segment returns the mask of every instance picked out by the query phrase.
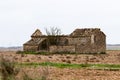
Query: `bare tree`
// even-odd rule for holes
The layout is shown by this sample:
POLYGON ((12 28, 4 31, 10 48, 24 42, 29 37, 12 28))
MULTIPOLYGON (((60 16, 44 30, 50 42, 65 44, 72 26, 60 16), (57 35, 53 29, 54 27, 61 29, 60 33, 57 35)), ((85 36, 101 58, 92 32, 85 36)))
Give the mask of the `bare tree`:
POLYGON ((46 32, 47 35, 50 36, 57 36, 61 35, 61 29, 60 29, 56 27, 50 27, 49 31, 47 28, 45 28, 46 32))
POLYGON ((58 45, 59 43, 61 33, 61 29, 60 29, 56 27, 50 27, 50 29, 45 28, 45 29, 47 36, 47 46, 48 48, 47 49, 49 50, 49 46, 52 45, 58 45))

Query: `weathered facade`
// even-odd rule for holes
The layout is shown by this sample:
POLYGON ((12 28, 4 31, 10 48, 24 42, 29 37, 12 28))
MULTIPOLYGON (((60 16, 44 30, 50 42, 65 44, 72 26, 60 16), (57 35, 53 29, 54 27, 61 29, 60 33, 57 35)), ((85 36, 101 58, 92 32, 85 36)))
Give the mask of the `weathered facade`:
POLYGON ((40 51, 57 52, 69 52, 73 53, 71 52, 80 53, 104 53, 106 50, 106 35, 98 28, 86 28, 84 29, 77 29, 74 31, 69 35, 64 35, 54 36, 50 36, 42 35, 41 31, 38 29, 32 34, 31 39, 32 40, 30 40, 24 44, 23 45, 24 51, 40 51))

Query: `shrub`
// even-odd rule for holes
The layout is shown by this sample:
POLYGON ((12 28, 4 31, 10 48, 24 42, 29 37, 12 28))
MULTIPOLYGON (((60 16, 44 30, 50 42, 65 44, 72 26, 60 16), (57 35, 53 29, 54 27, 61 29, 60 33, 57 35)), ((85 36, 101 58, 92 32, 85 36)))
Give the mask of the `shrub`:
POLYGON ((18 74, 19 70, 18 68, 15 68, 15 63, 16 62, 5 59, 2 55, 0 59, 0 64, 1 70, 2 80, 15 80, 15 76, 18 74))

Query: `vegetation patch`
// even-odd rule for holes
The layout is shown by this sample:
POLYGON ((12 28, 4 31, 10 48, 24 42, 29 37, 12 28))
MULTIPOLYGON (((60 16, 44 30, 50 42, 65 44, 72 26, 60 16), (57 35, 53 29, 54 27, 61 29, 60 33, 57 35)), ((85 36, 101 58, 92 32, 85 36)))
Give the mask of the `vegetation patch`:
POLYGON ((90 55, 94 55, 107 54, 105 52, 97 53, 82 53, 70 52, 65 52, 67 51, 63 52, 56 52, 52 53, 45 51, 46 52, 33 51, 18 51, 15 53, 20 54, 24 54, 22 55, 27 54, 31 54, 40 55, 38 54, 42 55, 46 55, 59 54, 72 54, 70 55, 79 54, 83 54, 84 55, 85 54, 90 55))
POLYGON ((44 55, 48 55, 50 53, 48 52, 41 52, 29 51, 18 51, 15 53, 20 54, 37 54, 35 55, 39 54, 44 55))
POLYGON ((82 68, 95 69, 112 69, 110 70, 115 69, 120 70, 120 64, 74 64, 62 63, 58 63, 48 62, 45 62, 41 63, 22 63, 23 66, 49 66, 61 68, 82 68))

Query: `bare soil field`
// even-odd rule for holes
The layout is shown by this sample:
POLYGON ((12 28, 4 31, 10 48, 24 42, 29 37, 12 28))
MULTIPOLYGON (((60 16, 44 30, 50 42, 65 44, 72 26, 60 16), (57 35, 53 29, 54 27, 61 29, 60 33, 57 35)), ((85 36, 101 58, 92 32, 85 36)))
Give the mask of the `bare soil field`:
MULTIPOLYGON (((105 54, 91 54, 93 55, 87 54, 60 54, 44 55, 40 55, 26 54, 24 55, 18 54, 17 55, 15 51, 2 51, 0 52, 0 56, 2 56, 7 59, 12 60, 16 61, 14 62, 22 63, 37 62, 39 63, 44 62, 48 62, 61 63, 78 64, 83 64, 87 62, 87 63, 92 64, 120 64, 120 51, 116 51, 118 50, 114 51, 107 51, 107 53, 105 54)), ((47 80, 120 80, 120 71, 118 70, 115 71, 107 70, 88 69, 84 68, 78 69, 80 68, 60 68, 49 66, 45 67, 47 66, 32 67, 28 66, 26 67, 22 67, 19 74, 17 75, 19 79, 22 72, 22 71, 26 72, 29 76, 34 77, 38 77, 42 75, 45 75, 47 78, 47 80)))
POLYGON ((16 54, 16 52, 14 51, 8 51, 0 52, 0 55, 3 55, 5 58, 14 60, 16 62, 47 62, 45 61, 60 63, 58 62, 63 63, 73 63, 78 64, 85 63, 86 61, 86 57, 87 59, 87 63, 95 63, 93 64, 98 63, 105 64, 103 63, 108 64, 120 64, 120 51, 114 50, 112 51, 107 51, 107 53, 105 54, 90 54, 92 55, 88 54, 60 54, 44 55, 40 55, 26 54, 22 55, 20 54, 16 54))

